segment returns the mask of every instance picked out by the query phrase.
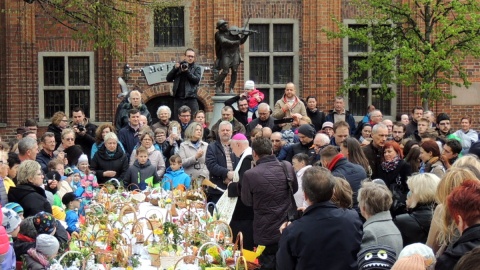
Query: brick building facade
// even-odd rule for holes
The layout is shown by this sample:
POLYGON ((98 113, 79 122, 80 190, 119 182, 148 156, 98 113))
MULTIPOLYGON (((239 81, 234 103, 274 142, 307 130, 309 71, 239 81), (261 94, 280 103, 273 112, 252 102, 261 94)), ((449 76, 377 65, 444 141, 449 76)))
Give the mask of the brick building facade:
MULTIPOLYGON (((171 84, 163 83, 149 86, 139 69, 154 64, 181 60, 185 49, 191 47, 197 51, 196 63, 206 67, 199 92, 199 99, 207 112, 213 112, 211 97, 215 94, 212 70, 214 63, 214 38, 216 20, 227 19, 230 25, 242 26, 250 16, 249 27, 260 32, 250 37, 242 47, 244 63, 240 65, 236 91, 240 92, 244 80, 253 79, 266 95, 266 99, 272 105, 282 93, 285 83, 292 81, 297 84, 300 96, 314 95, 318 97, 319 107, 326 111, 332 108, 332 101, 344 78, 349 52, 344 40, 328 40, 322 28, 336 29, 331 16, 348 21, 353 13, 348 7, 348 1, 288 0, 263 1, 259 0, 185 0, 179 3, 182 24, 158 35, 154 22, 155 14, 147 9, 139 14, 146 14, 135 21, 136 34, 132 36, 129 43, 118 45, 123 59, 112 59, 105 50, 93 50, 90 45, 71 39, 71 30, 58 24, 41 9, 38 3, 29 4, 20 0, 9 0, 0 2, 0 10, 8 11, 0 14, 0 94, 0 135, 10 137, 26 118, 36 118, 42 127, 50 124, 49 117, 53 111, 61 109, 67 111, 76 105, 86 106, 89 118, 96 122, 109 122, 113 120, 115 109, 119 101, 116 97, 119 92, 117 77, 122 76, 124 64, 128 63, 133 69, 127 82, 130 87, 137 87, 143 91, 143 99, 154 116, 158 105, 171 103, 169 95, 171 84), (182 45, 171 46, 162 39, 172 37, 177 28, 182 31, 182 45)), ((453 129, 459 128, 460 116, 469 115, 478 122, 480 118, 480 60, 470 59, 466 63, 473 85, 467 90, 459 88, 445 88, 459 98, 436 103, 432 109, 435 113, 445 112, 451 115, 453 129)), ((393 118, 398 114, 408 112, 414 106, 420 104, 419 99, 412 94, 412 90, 396 85, 397 98, 390 102, 384 102, 382 106, 375 104, 379 97, 375 96, 372 89, 366 89, 360 97, 351 96, 349 100, 350 107, 363 115, 365 106, 371 103, 391 112, 383 114, 393 118)), ((475 129, 480 126, 474 122, 475 129)))

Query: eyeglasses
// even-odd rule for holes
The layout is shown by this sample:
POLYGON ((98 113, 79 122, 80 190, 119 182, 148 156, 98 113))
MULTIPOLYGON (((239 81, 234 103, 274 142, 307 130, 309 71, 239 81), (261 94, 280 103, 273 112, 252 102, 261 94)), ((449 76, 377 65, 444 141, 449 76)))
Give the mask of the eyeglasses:
POLYGON ((69 141, 73 141, 76 139, 72 138, 64 138, 65 140, 69 141))
POLYGON ((60 120, 63 122, 68 122, 68 120, 64 119, 60 120))
POLYGON ((196 56, 190 55, 186 55, 187 58, 194 58, 196 56))

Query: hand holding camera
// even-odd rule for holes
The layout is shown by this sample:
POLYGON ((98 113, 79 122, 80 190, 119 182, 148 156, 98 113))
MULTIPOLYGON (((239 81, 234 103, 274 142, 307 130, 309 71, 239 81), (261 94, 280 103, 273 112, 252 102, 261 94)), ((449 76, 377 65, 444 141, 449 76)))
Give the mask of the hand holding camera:
POLYGON ((189 65, 187 61, 183 60, 185 61, 180 62, 180 68, 182 72, 188 71, 188 69, 189 65))

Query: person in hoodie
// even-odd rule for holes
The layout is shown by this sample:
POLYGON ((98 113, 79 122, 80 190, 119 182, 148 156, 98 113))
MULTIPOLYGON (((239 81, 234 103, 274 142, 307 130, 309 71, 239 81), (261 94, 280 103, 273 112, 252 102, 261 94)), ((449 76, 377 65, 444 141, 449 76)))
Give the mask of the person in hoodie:
POLYGON ((128 169, 123 180, 124 186, 125 188, 134 189, 139 188, 144 191, 147 187, 159 187, 159 177, 157 173, 157 168, 150 163, 148 149, 143 146, 138 147, 136 150, 136 158, 132 165, 128 169), (129 186, 134 183, 136 185, 129 186))
POLYGON ((187 189, 190 187, 191 179, 189 175, 185 173, 182 164, 182 160, 179 155, 175 154, 170 157, 169 161, 170 165, 167 169, 163 179, 164 179, 162 185, 163 189, 168 190, 177 188, 179 185, 183 185, 187 189))

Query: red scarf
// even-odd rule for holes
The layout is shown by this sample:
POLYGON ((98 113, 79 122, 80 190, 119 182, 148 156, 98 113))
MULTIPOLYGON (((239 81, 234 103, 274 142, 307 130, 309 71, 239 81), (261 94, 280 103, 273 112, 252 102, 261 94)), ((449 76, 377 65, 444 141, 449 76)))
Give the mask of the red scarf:
POLYGON ((328 165, 328 168, 331 172, 333 168, 338 161, 339 160, 342 158, 344 158, 344 155, 341 153, 340 153, 336 155, 331 161, 328 165))

